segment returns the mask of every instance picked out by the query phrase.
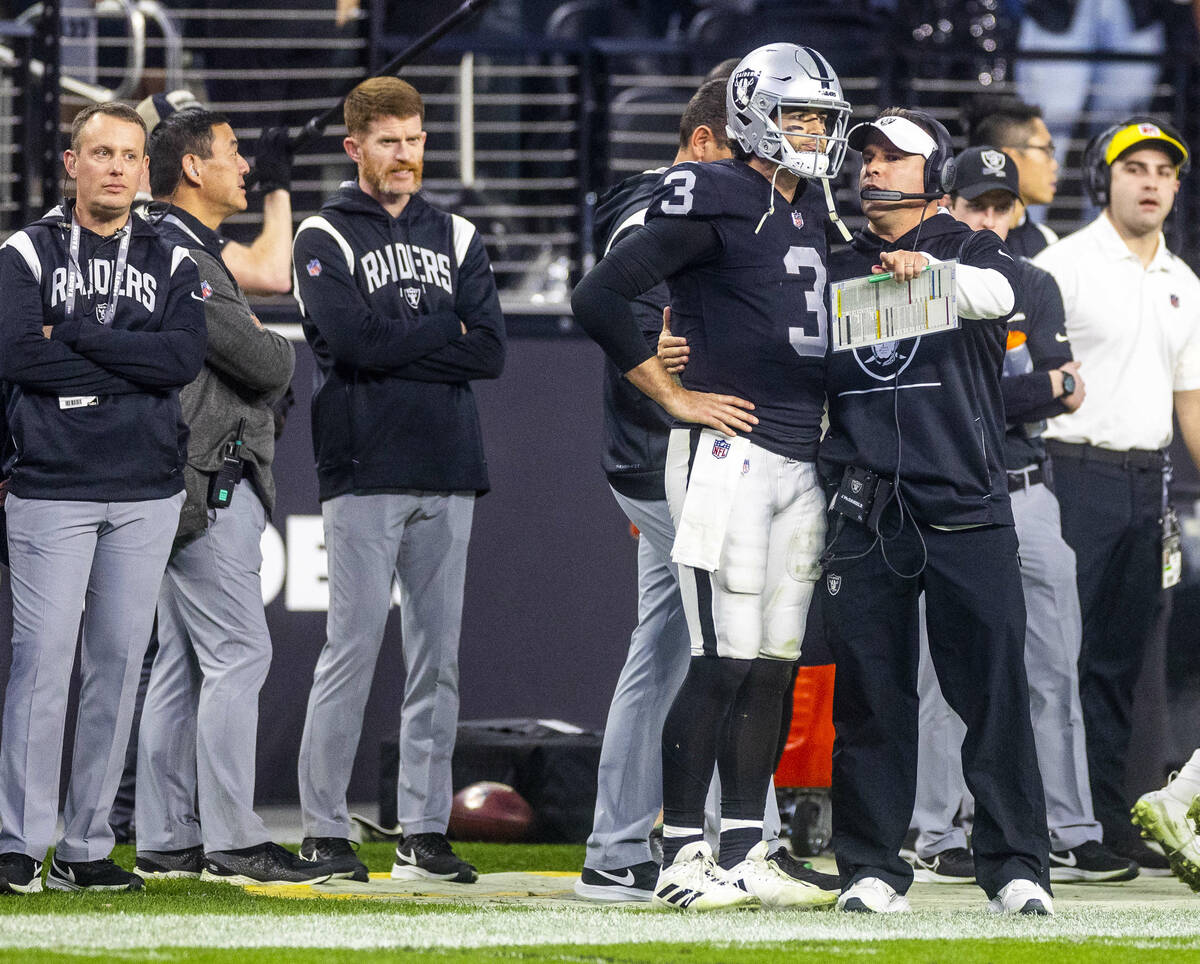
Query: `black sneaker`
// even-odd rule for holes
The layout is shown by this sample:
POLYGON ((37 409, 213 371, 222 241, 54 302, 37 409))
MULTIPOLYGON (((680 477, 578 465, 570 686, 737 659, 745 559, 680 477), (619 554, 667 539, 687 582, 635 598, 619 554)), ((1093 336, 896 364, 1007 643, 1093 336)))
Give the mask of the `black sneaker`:
POLYGON ((49 889, 63 891, 141 891, 144 886, 142 878, 120 867, 109 858, 83 862, 72 862, 60 860, 57 856, 51 861, 45 884, 49 889))
POLYGON ((231 851, 205 853, 201 880, 242 885, 315 884, 329 879, 332 871, 323 864, 305 860, 272 841, 254 846, 231 851))
POLYGON ((1051 882, 1089 881, 1094 882, 1118 882, 1132 880, 1139 875, 1139 866, 1134 860, 1117 855, 1098 841, 1087 841, 1079 846, 1068 850, 1051 852, 1049 856, 1051 882))
POLYGON ((810 862, 796 859, 785 847, 781 847, 768 856, 767 860, 776 864, 787 874, 794 879, 811 884, 825 891, 840 893, 841 889, 840 878, 837 874, 825 874, 814 869, 810 862))
POLYGON ((659 865, 650 860, 639 864, 608 870, 600 870, 584 867, 579 880, 573 885, 576 895, 593 901, 648 901, 652 898, 660 870, 659 865))
POLYGON ((134 873, 144 879, 194 879, 200 877, 203 869, 204 850, 198 845, 193 847, 169 851, 137 851, 134 873))
POLYGON ((940 852, 927 859, 917 856, 911 861, 914 868, 914 880, 923 883, 952 884, 969 884, 975 882, 975 872, 973 856, 968 848, 955 847, 940 852))
POLYGON ((1140 875, 1147 877, 1165 877, 1173 874, 1169 860, 1160 851, 1152 849, 1136 836, 1129 835, 1116 836, 1105 833, 1104 845, 1108 851, 1119 857, 1134 861, 1138 866, 1140 875))
POLYGON ((355 855, 356 846, 350 839, 335 837, 306 837, 302 842, 299 853, 301 859, 307 861, 320 861, 331 873, 331 877, 337 879, 348 879, 361 882, 369 881, 368 867, 355 855))
POLYGON ((41 870, 43 864, 24 854, 13 852, 0 854, 0 893, 11 893, 22 894, 42 892, 41 870))
POLYGON ((476 868, 456 857, 444 833, 419 833, 403 837, 397 845, 394 865, 391 871, 391 878, 396 880, 431 879, 465 883, 475 882, 479 877, 476 868))

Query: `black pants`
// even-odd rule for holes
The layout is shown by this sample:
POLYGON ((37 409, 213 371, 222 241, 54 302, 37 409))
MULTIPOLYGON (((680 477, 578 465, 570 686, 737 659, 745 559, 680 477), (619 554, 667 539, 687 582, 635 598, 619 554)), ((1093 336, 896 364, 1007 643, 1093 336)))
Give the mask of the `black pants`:
POLYGON ((1128 815, 1131 802, 1125 791, 1126 754, 1130 743, 1133 693, 1142 668, 1147 641, 1153 629, 1161 588, 1161 526, 1162 473, 1157 466, 1137 468, 1070 457, 1056 450, 1054 465, 1056 489, 1062 514, 1062 535, 1076 553, 1078 587, 1083 624, 1079 683, 1094 811, 1108 841, 1133 834, 1128 815))
MULTIPOLYGON (((914 809, 918 715, 918 596, 925 591, 929 648, 943 694, 967 726, 961 755, 965 782, 977 801, 973 840, 977 881, 991 898, 1012 878, 1033 879, 1048 889, 1048 836, 1044 797, 1035 748, 1024 663, 1025 609, 1017 555, 1017 538, 1013 527, 989 527, 947 532, 921 526, 919 532, 910 519, 899 536, 887 543, 887 560, 902 573, 915 573, 927 555, 921 575, 905 578, 890 570, 878 545, 859 560, 831 561, 822 582, 825 630, 836 660, 833 771, 833 842, 844 886, 864 877, 879 877, 902 893, 912 884, 913 870, 899 854, 914 809)), ((837 557, 859 554, 869 547, 874 537, 861 525, 847 523, 836 543, 837 557)))

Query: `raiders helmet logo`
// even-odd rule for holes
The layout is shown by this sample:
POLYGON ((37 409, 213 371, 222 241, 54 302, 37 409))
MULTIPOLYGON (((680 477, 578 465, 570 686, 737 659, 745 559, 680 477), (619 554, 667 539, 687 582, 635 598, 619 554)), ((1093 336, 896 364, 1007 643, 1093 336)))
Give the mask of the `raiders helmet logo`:
POLYGON ((732 77, 732 94, 735 106, 741 110, 748 108, 751 98, 761 72, 748 68, 735 73, 732 77))
POLYGON ((831 596, 835 596, 839 593, 842 583, 842 578, 840 574, 828 573, 826 580, 827 590, 831 596))
POLYGON ((863 488, 863 482, 857 479, 851 479, 850 484, 852 493, 856 495, 860 494, 863 488))
POLYGON ((983 174, 1003 177, 1007 159, 1005 154, 999 151, 989 150, 982 152, 980 156, 983 164, 983 174))
POLYGON ((412 308, 416 309, 420 301, 421 293, 421 289, 416 287, 404 287, 403 292, 407 302, 412 308))

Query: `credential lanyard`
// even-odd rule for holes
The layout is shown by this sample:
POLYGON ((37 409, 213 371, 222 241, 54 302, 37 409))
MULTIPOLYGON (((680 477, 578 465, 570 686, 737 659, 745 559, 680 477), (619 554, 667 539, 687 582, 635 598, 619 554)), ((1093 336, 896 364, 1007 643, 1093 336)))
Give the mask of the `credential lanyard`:
MULTIPOLYGON (((114 319, 121 286, 126 267, 132 229, 132 224, 128 224, 123 228, 110 287, 110 297, 103 315, 97 318, 100 324, 107 325, 114 319)), ((81 229, 77 221, 72 220, 69 248, 69 257, 65 311, 65 319, 73 318, 77 285, 82 284, 83 274, 79 261, 81 229)))

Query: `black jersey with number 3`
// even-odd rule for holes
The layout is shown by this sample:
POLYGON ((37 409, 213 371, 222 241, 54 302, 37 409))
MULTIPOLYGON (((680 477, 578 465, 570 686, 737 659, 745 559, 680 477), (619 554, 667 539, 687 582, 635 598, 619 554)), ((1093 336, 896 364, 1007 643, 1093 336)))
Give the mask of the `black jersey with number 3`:
POLYGON ((740 161, 679 164, 664 175, 647 209, 646 225, 659 218, 685 218, 708 222, 720 238, 720 251, 669 276, 672 333, 686 337, 690 349, 689 362, 681 377, 686 389, 736 395, 753 402, 758 420, 750 438, 761 447, 790 458, 815 460, 824 400, 824 370, 827 333, 825 212, 818 184, 801 180, 793 204, 776 191, 773 212, 758 226, 771 201, 771 184, 762 174, 740 161))

